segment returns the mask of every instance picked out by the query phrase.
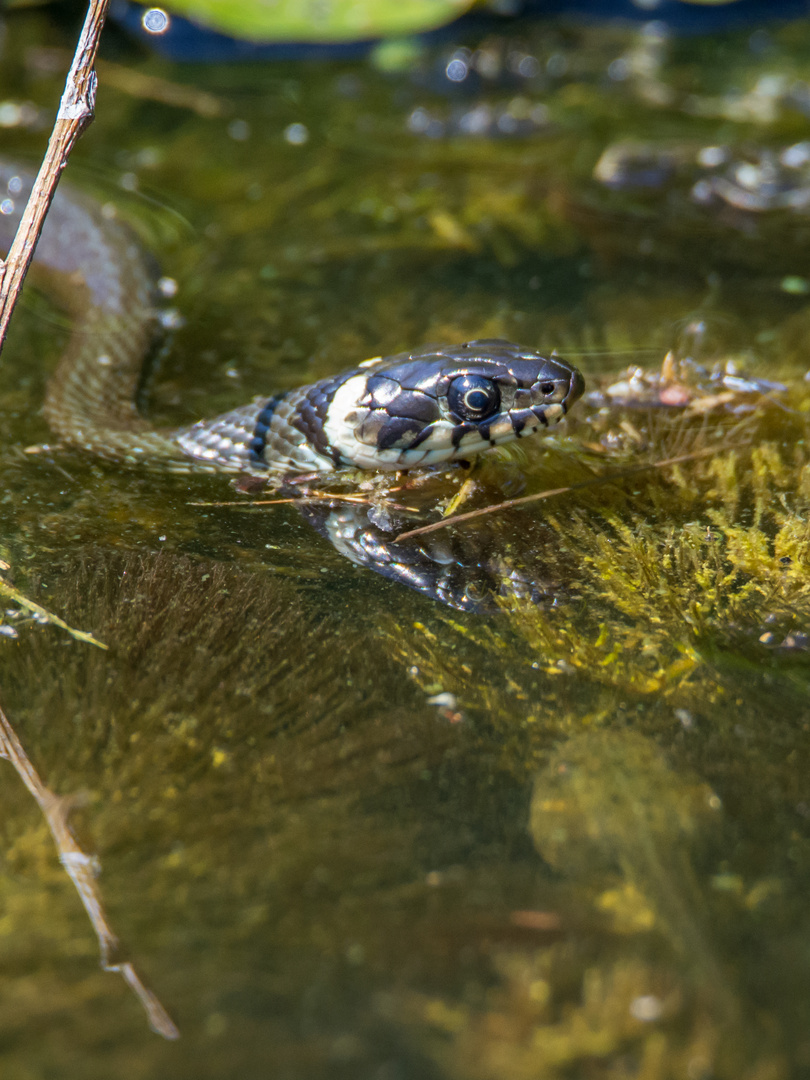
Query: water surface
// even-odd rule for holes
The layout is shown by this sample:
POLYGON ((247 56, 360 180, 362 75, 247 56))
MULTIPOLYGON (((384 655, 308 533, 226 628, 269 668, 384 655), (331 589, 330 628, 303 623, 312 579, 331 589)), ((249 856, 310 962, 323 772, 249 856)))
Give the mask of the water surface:
MULTIPOLYGON (((71 182, 118 206, 177 285, 176 315, 146 397, 155 422, 184 423, 374 356, 430 341, 502 336, 571 356, 593 384, 633 363, 655 369, 669 348, 712 369, 783 382, 778 406, 753 393, 698 411, 583 406, 566 430, 486 464, 475 506, 700 449, 708 454, 678 467, 625 477, 503 515, 493 527, 506 562, 538 557, 559 599, 554 606, 516 603, 488 617, 461 614, 346 561, 291 508, 197 507, 236 498, 227 479, 141 474, 67 453, 22 454, 50 437, 38 408, 69 327, 43 282, 32 281, 3 357, 0 402, 3 513, 0 553, 19 589, 110 646, 106 653, 10 613, 0 643, 0 700, 39 771, 55 792, 84 796, 72 820, 81 843, 102 862, 100 887, 113 927, 183 1033, 172 1045, 151 1034, 125 985, 97 968, 97 944, 35 804, 4 764, 0 945, 4 1077, 229 1077, 520 1080, 543 1076, 777 1080, 810 1071, 809 839, 808 578, 808 224, 800 150, 778 159, 809 137, 804 91, 810 71, 806 24, 711 38, 665 41, 653 31, 537 25, 459 43, 479 52, 467 80, 449 86, 455 42, 388 72, 390 58, 248 67, 174 67, 140 55, 110 31, 96 121, 70 161, 71 182), (141 96, 158 90, 127 71, 206 91, 217 99, 178 106, 141 96), (596 168, 609 146, 641 142, 618 169, 596 168)), ((4 129, 3 153, 37 160, 58 98, 61 75, 43 75, 31 50, 69 45, 71 35, 33 11, 7 17, 0 92, 25 122, 4 129)))

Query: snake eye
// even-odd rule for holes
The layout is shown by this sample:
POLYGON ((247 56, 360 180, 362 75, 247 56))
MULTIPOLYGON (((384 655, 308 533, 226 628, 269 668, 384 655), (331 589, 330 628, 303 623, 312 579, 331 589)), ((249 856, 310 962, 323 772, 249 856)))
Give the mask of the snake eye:
POLYGON ((554 382, 547 382, 542 384, 540 389, 545 396, 549 396, 554 392, 556 388, 554 382))
POLYGON ((498 411, 500 404, 500 393, 496 383, 482 376, 464 375, 453 380, 448 389, 447 396, 448 404, 452 412, 463 420, 475 422, 485 420, 498 411))

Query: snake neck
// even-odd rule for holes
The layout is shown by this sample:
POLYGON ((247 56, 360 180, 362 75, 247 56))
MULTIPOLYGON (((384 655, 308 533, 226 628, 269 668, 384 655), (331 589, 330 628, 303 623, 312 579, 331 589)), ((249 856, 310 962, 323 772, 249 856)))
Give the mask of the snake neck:
MULTIPOLYGON (((152 430, 136 411, 135 400, 146 356, 156 334, 155 282, 134 236, 116 218, 112 206, 102 206, 74 191, 58 189, 52 203, 36 249, 36 264, 58 278, 58 292, 74 319, 70 341, 48 385, 43 411, 51 429, 65 443, 115 461, 175 463, 189 467, 170 435, 152 430)), ((0 161, 0 250, 8 251, 31 190, 34 175, 14 164, 0 161)))

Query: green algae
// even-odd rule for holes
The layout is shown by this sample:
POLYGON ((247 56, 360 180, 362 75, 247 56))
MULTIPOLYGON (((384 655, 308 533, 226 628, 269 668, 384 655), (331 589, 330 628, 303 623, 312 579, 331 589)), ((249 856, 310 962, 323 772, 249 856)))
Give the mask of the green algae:
MULTIPOLYGON (((807 848, 795 809, 799 790, 791 769, 807 758, 807 665, 802 628, 808 626, 806 461, 802 450, 763 442, 748 450, 691 463, 677 476, 632 483, 638 491, 589 492, 590 505, 547 510, 544 523, 577 571, 565 596, 552 609, 509 603, 509 626, 483 626, 445 619, 411 629, 399 622, 390 642, 427 690, 454 694, 458 709, 505 773, 535 776, 530 828, 541 856, 568 886, 546 885, 537 906, 572 918, 580 932, 531 952, 499 947, 496 963, 509 974, 490 1004, 462 1009, 453 1033, 457 1057, 439 1053, 460 1076, 562 1075, 588 1058, 611 1068, 623 1053, 647 1076, 676 1076, 694 1059, 715 1075, 790 1075, 782 1049, 752 1017, 745 987, 728 981, 738 943, 800 902, 804 869, 792 883, 782 855, 767 854, 762 815, 780 823, 798 865, 806 866, 807 848), (645 944, 603 950, 595 968, 585 958, 550 976, 585 926, 615 942, 615 934, 645 944), (633 1002, 649 1000, 678 1023, 649 1035, 646 1022, 632 1026, 633 1002), (575 999, 566 997, 567 979, 577 977, 575 999), (499 677, 486 662, 497 654, 499 677)), ((412 1004, 427 1031, 435 1027, 433 998, 412 1004)))

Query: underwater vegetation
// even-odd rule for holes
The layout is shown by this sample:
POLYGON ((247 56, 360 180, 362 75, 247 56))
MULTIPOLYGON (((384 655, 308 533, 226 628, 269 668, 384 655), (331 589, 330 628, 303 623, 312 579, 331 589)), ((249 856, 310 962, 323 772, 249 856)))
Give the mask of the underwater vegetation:
MULTIPOLYGON (((69 822, 103 870, 97 885, 125 948, 175 1018, 183 1038, 168 1046, 150 1035, 126 989, 97 969, 97 945, 36 808, 4 762, 0 931, 2 1067, 10 1076, 244 1077, 515 1080, 561 1077, 786 1080, 810 1069, 807 889, 810 884, 810 528, 807 101, 810 60, 803 23, 689 41, 653 29, 583 28, 555 22, 413 49, 403 57, 267 67, 176 67, 111 44, 99 115, 72 162, 73 180, 118 207, 176 286, 145 407, 155 423, 184 424, 260 394, 314 380, 360 359, 429 341, 504 336, 569 356, 587 375, 589 396, 545 442, 490 457, 468 475, 467 501, 452 507, 462 475, 434 479, 437 506, 489 515, 445 526, 473 553, 484 535, 504 574, 531 567, 543 600, 512 592, 487 616, 455 612, 349 563, 287 506, 266 507, 215 479, 145 475, 54 448, 40 412, 44 382, 69 333, 44 280, 31 285, 3 358, 0 417, 3 583, 0 652, 1 704, 49 788, 75 804, 69 822), (23 597, 108 646, 103 651, 44 621, 23 597)), ((0 77, 4 151, 34 158, 53 103, 63 32, 37 10, 8 17, 0 77)))
POLYGON ((777 989, 796 975, 783 932, 799 946, 807 927, 803 916, 787 931, 799 908, 810 852, 805 817, 808 715, 806 458, 792 450, 787 463, 774 445, 761 442, 753 449, 688 464, 668 480, 645 478, 643 494, 596 489, 603 504, 546 510, 544 525, 577 569, 566 595, 550 608, 510 601, 508 626, 463 625, 446 617, 416 629, 397 623, 390 642, 425 691, 452 695, 458 719, 474 728, 497 770, 534 779, 528 828, 550 875, 517 920, 545 939, 534 948, 494 943, 490 955, 499 980, 475 1005, 427 995, 409 1002, 440 1058, 459 1076, 561 1076, 585 1063, 597 1075, 680 1076, 687 1070, 707 1075, 793 1075, 767 1019, 751 1011, 751 991, 766 1011, 792 1012, 799 1003, 777 989), (758 953, 757 974, 730 959, 742 950, 758 953), (787 847, 770 848, 775 830, 782 831, 787 847), (766 960, 771 932, 781 943, 766 960))

